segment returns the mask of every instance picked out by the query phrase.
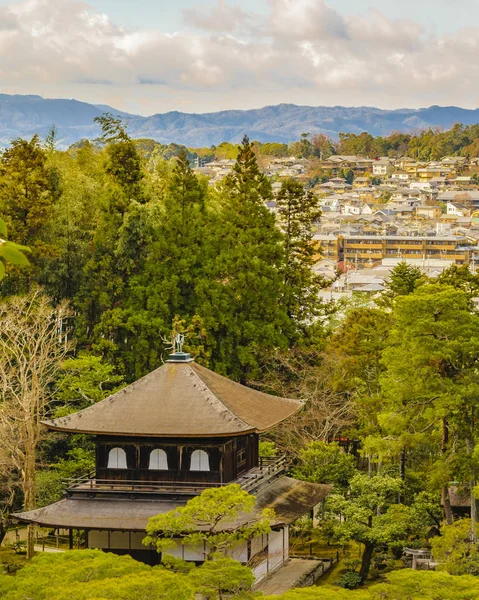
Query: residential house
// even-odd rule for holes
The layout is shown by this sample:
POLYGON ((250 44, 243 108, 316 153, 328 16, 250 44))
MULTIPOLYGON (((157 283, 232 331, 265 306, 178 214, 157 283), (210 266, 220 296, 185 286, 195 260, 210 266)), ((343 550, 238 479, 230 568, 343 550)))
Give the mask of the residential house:
POLYGON ((458 217, 469 217, 471 214, 471 210, 464 205, 457 202, 447 202, 446 207, 446 215, 452 215, 458 217))

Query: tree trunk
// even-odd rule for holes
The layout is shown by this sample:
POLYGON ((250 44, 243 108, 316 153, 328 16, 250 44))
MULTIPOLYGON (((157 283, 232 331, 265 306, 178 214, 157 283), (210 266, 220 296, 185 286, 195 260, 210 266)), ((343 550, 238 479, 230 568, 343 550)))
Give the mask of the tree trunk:
MULTIPOLYGON (((450 499, 449 492, 449 485, 446 483, 443 487, 441 493, 446 522, 448 525, 452 525, 454 521, 450 499)), ((447 448, 449 437, 449 431, 448 424, 446 418, 443 418, 442 442, 441 447, 441 451, 443 456, 443 460, 445 460, 445 456, 447 452, 447 448)))
MULTIPOLYGON (((36 497, 35 464, 35 447, 33 443, 32 445, 27 437, 26 443, 25 460, 23 478, 24 504, 24 510, 29 511, 35 509, 36 497)), ((27 545, 26 549, 27 553, 27 559, 33 558, 34 552, 34 526, 30 524, 27 527, 27 545)))
POLYGON ((7 531, 7 525, 6 520, 0 518, 0 547, 6 535, 7 531))
POLYGON ((405 480, 406 470, 406 450, 404 447, 401 451, 400 460, 400 477, 403 481, 405 480))
MULTIPOLYGON (((471 470, 470 492, 471 512, 470 510, 471 524, 470 538, 472 545, 477 543, 476 527, 477 519, 477 507, 476 498, 474 493, 474 489, 476 485, 475 469, 473 467, 471 470)), ((475 438, 474 434, 475 426, 475 421, 474 408, 471 408, 470 432, 467 441, 467 452, 469 457, 472 457, 475 446, 475 438)))
POLYGON ((365 548, 362 557, 362 561, 360 570, 359 574, 361 578, 361 584, 364 584, 369 574, 371 564, 374 551, 374 546, 369 544, 365 544, 365 548))
POLYGON ((447 525, 452 525, 454 521, 450 499, 448 485, 445 485, 442 489, 441 497, 444 510, 445 518, 447 525))

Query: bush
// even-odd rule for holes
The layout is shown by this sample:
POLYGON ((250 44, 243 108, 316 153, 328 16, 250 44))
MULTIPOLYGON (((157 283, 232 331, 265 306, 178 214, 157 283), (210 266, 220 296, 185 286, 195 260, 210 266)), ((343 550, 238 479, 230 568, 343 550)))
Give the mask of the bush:
POLYGON ((356 572, 357 568, 361 565, 361 559, 355 558, 351 559, 348 559, 344 560, 344 565, 349 572, 356 572))
POLYGON ((336 584, 341 587, 347 589, 356 589, 361 583, 361 578, 358 572, 348 571, 341 576, 337 581, 336 584))

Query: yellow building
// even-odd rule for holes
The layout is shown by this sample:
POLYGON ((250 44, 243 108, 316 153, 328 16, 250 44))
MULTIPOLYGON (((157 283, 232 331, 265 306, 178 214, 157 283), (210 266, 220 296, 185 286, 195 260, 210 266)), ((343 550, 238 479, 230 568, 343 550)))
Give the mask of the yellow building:
POLYGON ((471 251, 466 246, 470 245, 468 238, 457 236, 436 236, 432 237, 408 236, 375 236, 353 235, 351 236, 343 236, 338 248, 339 259, 350 265, 359 264, 368 264, 380 262, 384 258, 411 258, 420 259, 435 258, 454 261, 456 265, 469 264, 471 257, 471 251))

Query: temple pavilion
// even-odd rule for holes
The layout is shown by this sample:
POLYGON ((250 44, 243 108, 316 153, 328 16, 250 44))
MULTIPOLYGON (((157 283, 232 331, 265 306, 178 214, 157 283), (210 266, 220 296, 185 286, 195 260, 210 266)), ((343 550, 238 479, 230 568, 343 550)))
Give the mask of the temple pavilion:
MULTIPOLYGON (((174 352, 164 365, 129 386, 98 403, 71 415, 43 422, 49 430, 94 436, 96 448, 96 469, 86 477, 70 481, 63 499, 46 507, 14 515, 19 520, 50 528, 68 530, 72 541, 75 529, 84 532, 85 547, 126 554, 150 564, 157 564, 161 558, 157 551, 142 544, 148 519, 183 505, 206 488, 235 483, 256 496, 256 509, 274 508, 275 516, 271 533, 250 540, 231 552, 233 557, 252 567, 258 580, 288 560, 289 550, 288 528, 291 523, 317 506, 329 492, 330 486, 307 483, 285 476, 287 459, 265 459, 259 456, 259 435, 296 413, 303 406, 300 401, 275 397, 238 384, 195 363, 186 352, 174 352)), ((187 547, 179 540, 170 554, 198 563, 205 559, 204 548, 187 547)))

